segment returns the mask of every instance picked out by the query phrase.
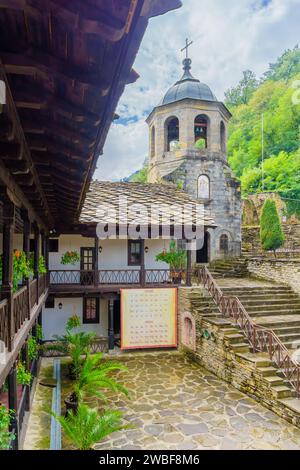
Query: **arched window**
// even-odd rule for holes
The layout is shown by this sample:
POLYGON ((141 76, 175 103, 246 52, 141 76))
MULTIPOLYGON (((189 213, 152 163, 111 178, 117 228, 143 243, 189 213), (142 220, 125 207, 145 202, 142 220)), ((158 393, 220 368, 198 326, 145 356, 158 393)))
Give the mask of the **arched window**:
POLYGON ((220 135, 221 151, 224 153, 226 153, 226 130, 225 125, 223 121, 221 121, 220 128, 220 135))
POLYGON ((200 150, 208 147, 208 133, 209 121, 206 115, 199 115, 195 118, 194 127, 194 132, 196 148, 200 149, 200 150))
POLYGON ((220 238, 220 249, 221 253, 227 255, 229 251, 229 241, 228 236, 224 234, 220 238))
POLYGON ((166 151, 170 151, 175 150, 179 143, 179 122, 178 118, 174 117, 171 117, 166 121, 165 128, 166 141, 165 142, 165 149, 166 151))
POLYGON ((198 198, 202 200, 209 199, 210 199, 210 181, 208 176, 206 175, 200 175, 198 179, 198 198))
POLYGON ((150 156, 152 159, 155 155, 155 143, 156 145, 155 139, 156 135, 155 137, 155 126, 153 126, 151 130, 151 139, 150 148, 151 146, 150 156))

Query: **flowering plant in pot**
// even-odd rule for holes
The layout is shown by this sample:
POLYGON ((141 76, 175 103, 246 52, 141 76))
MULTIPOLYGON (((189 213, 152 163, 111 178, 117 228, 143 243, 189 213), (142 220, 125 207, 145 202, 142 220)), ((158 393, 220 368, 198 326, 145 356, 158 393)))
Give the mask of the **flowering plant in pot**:
MULTIPOLYGON (((14 250, 13 259, 13 292, 17 292, 21 281, 28 279, 33 273, 31 267, 30 262, 27 258, 25 252, 18 250, 14 250)), ((2 274, 3 258, 3 254, 0 257, 0 279, 2 283, 2 274)))
POLYGON ((68 251, 64 253, 61 258, 61 264, 66 265, 74 265, 80 261, 80 257, 78 252, 76 251, 68 251))
POLYGON ((170 274, 173 282, 180 284, 183 278, 187 263, 187 255, 186 251, 182 249, 178 249, 176 241, 171 241, 170 244, 169 251, 167 252, 165 251, 155 257, 157 262, 163 262, 169 265, 170 269, 170 274))

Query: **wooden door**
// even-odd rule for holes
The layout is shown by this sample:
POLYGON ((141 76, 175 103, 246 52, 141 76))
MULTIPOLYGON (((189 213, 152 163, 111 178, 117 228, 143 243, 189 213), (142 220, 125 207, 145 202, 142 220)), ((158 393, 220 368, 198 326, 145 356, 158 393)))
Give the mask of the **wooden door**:
POLYGON ((92 285, 94 282, 95 259, 95 250, 92 246, 87 248, 83 247, 81 249, 81 259, 80 263, 81 275, 81 284, 86 285, 92 285))

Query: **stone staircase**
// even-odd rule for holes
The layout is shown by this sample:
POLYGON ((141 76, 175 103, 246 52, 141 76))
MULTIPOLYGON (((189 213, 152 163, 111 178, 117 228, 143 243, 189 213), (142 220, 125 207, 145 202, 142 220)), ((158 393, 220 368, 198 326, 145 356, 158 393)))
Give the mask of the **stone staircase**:
POLYGON ((247 267, 247 260, 244 258, 229 258, 231 259, 219 260, 214 261, 209 265, 209 269, 214 278, 218 279, 219 278, 241 278, 249 275, 247 267))
POLYGON ((300 342, 300 297, 289 287, 285 285, 277 285, 273 285, 258 287, 243 286, 239 287, 228 287, 222 286, 222 290, 226 295, 238 297, 246 309, 249 315, 253 318, 254 322, 260 325, 273 330, 285 346, 290 350, 295 350, 300 342))

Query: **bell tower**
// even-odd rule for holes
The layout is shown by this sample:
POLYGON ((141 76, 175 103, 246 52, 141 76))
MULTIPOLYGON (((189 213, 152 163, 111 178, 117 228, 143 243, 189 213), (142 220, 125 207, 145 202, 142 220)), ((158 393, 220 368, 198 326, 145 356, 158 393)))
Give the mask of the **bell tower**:
POLYGON ((232 114, 223 103, 219 101, 208 86, 192 76, 191 71, 192 60, 186 56, 183 62, 183 76, 167 92, 158 106, 154 108, 146 121, 149 127, 149 182, 156 183, 170 182, 184 190, 204 205, 206 210, 218 225, 217 229, 208 230, 203 249, 197 252, 196 261, 200 263, 206 263, 218 258, 235 257, 240 256, 241 250, 241 205, 240 184, 233 174, 228 164, 227 153, 227 140, 228 124, 232 114))

